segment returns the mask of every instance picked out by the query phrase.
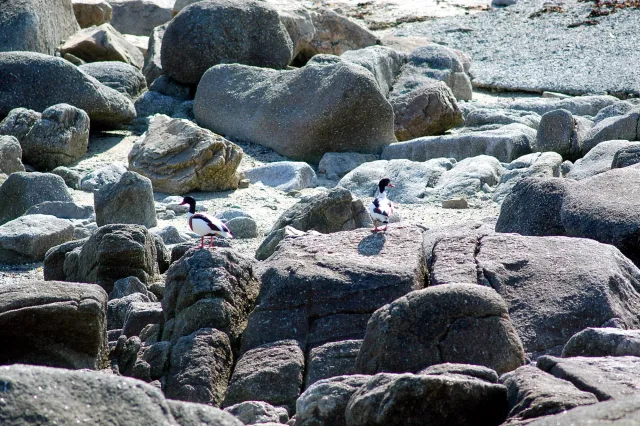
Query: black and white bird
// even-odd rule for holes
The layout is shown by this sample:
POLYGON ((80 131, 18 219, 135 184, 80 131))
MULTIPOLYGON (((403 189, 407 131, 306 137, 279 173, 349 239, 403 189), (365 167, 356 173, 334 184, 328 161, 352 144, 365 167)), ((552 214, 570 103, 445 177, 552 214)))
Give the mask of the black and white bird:
POLYGON ((370 205, 369 210, 370 215, 374 223, 374 229, 372 232, 386 231, 389 221, 389 217, 393 215, 394 209, 393 203, 387 198, 387 194, 385 191, 386 187, 394 187, 388 178, 384 178, 378 183, 379 193, 370 205), (380 222, 386 226, 382 229, 378 229, 377 222, 380 222))
POLYGON ((213 247, 213 236, 220 236, 226 238, 233 238, 232 234, 226 225, 218 219, 202 213, 195 213, 196 201, 193 197, 188 196, 183 199, 181 205, 189 204, 189 210, 187 214, 189 227, 192 231, 201 236, 201 243, 200 248, 204 248, 204 237, 210 236, 209 247, 213 247))

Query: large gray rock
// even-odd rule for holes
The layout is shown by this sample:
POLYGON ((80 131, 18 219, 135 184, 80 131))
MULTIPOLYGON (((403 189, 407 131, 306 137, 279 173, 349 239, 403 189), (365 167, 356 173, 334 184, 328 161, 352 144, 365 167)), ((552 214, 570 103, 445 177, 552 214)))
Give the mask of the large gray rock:
POLYGON ((289 417, 286 409, 282 407, 274 407, 267 403, 262 401, 247 401, 227 407, 223 410, 230 413, 247 425, 252 425, 266 423, 274 423, 279 424, 286 423, 289 419, 289 417))
POLYGON ((614 356, 640 356, 640 330, 622 330, 614 328, 588 328, 571 337, 571 338, 564 347, 562 353, 562 357, 586 356, 591 357, 614 356))
POLYGON ((218 65, 208 70, 203 77, 196 93, 194 113, 199 124, 223 135, 260 144, 292 159, 317 163, 325 152, 346 152, 379 153, 385 145, 395 142, 392 108, 380 90, 372 74, 360 66, 345 61, 323 65, 314 64, 290 71, 278 71, 241 65, 218 65), (294 111, 288 105, 297 105, 294 111))
POLYGON ((509 417, 512 422, 515 420, 524 421, 548 415, 565 412, 579 406, 595 404, 599 400, 591 393, 581 391, 569 382, 557 378, 531 365, 526 365, 502 376, 500 380, 507 388, 509 408, 509 417))
POLYGON ((122 175, 118 182, 106 185, 94 193, 94 202, 96 214, 96 223, 100 226, 113 223, 120 224, 138 224, 151 228, 157 225, 152 183, 149 179, 132 171, 128 171, 122 175))
POLYGON ((129 169, 150 179, 154 190, 167 193, 184 194, 193 190, 210 191, 222 191, 237 188, 239 178, 236 171, 244 152, 236 145, 209 130, 203 129, 187 120, 172 119, 164 115, 152 117, 148 130, 135 143, 129 154, 129 169))
POLYGON ((591 129, 585 137, 584 146, 584 151, 586 152, 592 149, 600 143, 605 141, 616 140, 629 140, 634 141, 640 139, 638 132, 638 128, 640 121, 640 111, 636 109, 622 116, 617 116, 608 118, 601 121, 591 129))
POLYGON ((424 253, 421 247, 421 229, 407 225, 392 225, 386 233, 372 234, 367 228, 328 234, 309 234, 281 242, 277 250, 263 265, 262 285, 259 303, 251 315, 242 339, 242 352, 265 343, 287 339, 296 339, 305 349, 312 339, 315 345, 320 345, 328 342, 362 338, 366 324, 366 316, 382 306, 415 289, 423 288, 425 275, 424 253), (318 327, 322 323, 328 322, 331 327, 318 327))
POLYGON ((162 68, 165 73, 180 82, 184 83, 197 84, 207 69, 220 63, 238 63, 261 67, 284 68, 293 58, 293 44, 275 9, 264 2, 252 0, 241 4, 226 0, 214 0, 212 1, 195 3, 182 10, 169 24, 163 37, 161 51, 162 68), (195 32, 188 30, 195 27, 202 29, 195 32))
POLYGON ((70 424, 77 423, 77 419, 87 419, 96 424, 134 424, 144 426, 197 426, 203 424, 214 424, 222 426, 242 426, 241 422, 221 410, 201 404, 193 404, 166 400, 161 391, 155 387, 134 379, 109 374, 25 365, 12 365, 0 369, 0 381, 7 384, 8 391, 3 396, 8 405, 0 412, 0 421, 4 424, 25 424, 25 413, 31 413, 49 423, 70 424))
POLYGON ((607 118, 625 115, 637 107, 635 104, 629 101, 620 101, 612 104, 601 109, 593 119, 594 123, 597 124, 607 118))
POLYGON ((166 23, 171 20, 174 0, 110 0, 110 4, 113 9, 111 23, 113 27, 122 33, 144 36, 150 36, 155 27, 166 23))
POLYGON ((22 160, 22 149, 18 139, 12 136, 0 136, 0 172, 8 175, 15 172, 24 172, 25 170, 22 160))
POLYGON ((379 158, 373 154, 362 154, 353 152, 337 153, 329 152, 324 154, 318 165, 318 174, 323 174, 330 179, 342 177, 362 164, 369 162, 375 161, 379 158))
POLYGON ((253 307, 259 291, 259 283, 254 274, 253 261, 240 256, 231 249, 219 249, 213 250, 205 250, 193 249, 184 254, 181 259, 173 264, 167 273, 165 290, 162 302, 166 325, 163 334, 163 340, 175 341, 203 327, 217 329, 228 334, 231 342, 236 345, 246 325, 247 318, 253 307))
POLYGON ((139 69, 132 65, 119 61, 102 61, 85 64, 78 68, 93 77, 103 84, 114 89, 123 94, 127 95, 132 99, 137 97, 145 91, 147 87, 146 81, 144 76, 139 69))
POLYGON ((167 377, 165 388, 165 393, 168 398, 186 401, 210 404, 214 406, 220 406, 224 397, 231 372, 233 361, 233 357, 228 336, 220 331, 208 328, 202 328, 187 336, 181 337, 171 349, 171 368, 167 377))
POLYGON ((582 158, 576 161, 570 172, 566 174, 566 178, 577 180, 585 179, 607 171, 611 169, 614 157, 617 152, 622 149, 640 146, 640 143, 636 143, 625 140, 610 140, 600 143, 594 147, 582 158))
MULTIPOLYGON (((587 327, 598 327, 613 318, 619 318, 621 323, 630 328, 637 328, 640 324, 640 318, 637 313, 640 306, 640 270, 615 247, 587 239, 560 237, 533 237, 510 234, 496 234, 482 237, 474 244, 476 265, 481 274, 477 279, 480 284, 489 285, 505 300, 509 307, 509 314, 527 353, 534 357, 543 354, 559 354, 570 337, 587 327)), ((439 269, 437 258, 432 266, 433 270, 439 269)))
POLYGON ((424 202, 427 195, 427 190, 436 186, 445 172, 452 169, 455 164, 455 160, 444 158, 439 158, 421 162, 400 159, 394 160, 379 160, 362 164, 343 177, 338 184, 352 192, 356 196, 364 199, 376 196, 379 181, 384 178, 389 178, 395 187, 387 190, 389 198, 394 202, 405 203, 419 203, 424 202))
POLYGON ((163 74, 161 59, 161 50, 162 40, 168 24, 169 23, 158 26, 154 29, 149 39, 148 47, 143 66, 142 71, 149 87, 154 80, 155 80, 163 74))
POLYGON ((8 222, 0 226, 0 263, 10 264, 23 263, 30 263, 44 260, 46 252, 51 248, 74 239, 74 226, 69 220, 59 219, 51 215, 35 214, 23 216, 8 222))
POLYGON ((441 136, 430 136, 418 138, 410 141, 396 143, 386 147, 380 157, 385 160, 394 159, 406 159, 421 162, 440 157, 453 158, 459 160, 484 154, 495 157, 501 162, 509 162, 523 155, 530 153, 535 143, 536 131, 522 124, 509 124, 498 129, 492 130, 441 136))
POLYGON ((0 54, 0 89, 5 95, 0 108, 0 116, 5 116, 14 108, 22 107, 42 111, 55 104, 66 103, 83 110, 89 115, 93 127, 105 126, 110 127, 130 122, 135 116, 133 105, 127 97, 114 90, 103 85, 64 59, 32 52, 12 52, 0 54), (50 88, 56 86, 56 91, 50 88))
POLYGON ((123 165, 119 163, 113 163, 101 167, 88 173, 81 178, 80 187, 84 191, 91 192, 98 190, 107 185, 118 182, 123 174, 127 172, 127 168, 123 165))
POLYGON ((561 212, 563 201, 571 186, 571 182, 564 179, 552 178, 526 177, 517 182, 503 200, 495 231, 507 233, 511 232, 526 235, 539 236, 552 235, 565 235, 565 230, 561 217, 561 212))
POLYGON ((107 0, 72 0, 74 14, 78 23, 81 28, 85 28, 106 23, 111 21, 113 9, 107 0))
POLYGON ((493 383, 474 377, 456 374, 431 375, 427 374, 399 374, 381 373, 376 375, 354 393, 350 399, 345 412, 347 426, 401 425, 414 424, 479 425, 500 425, 505 418, 507 411, 506 388, 502 385, 493 383))
POLYGON ((591 238, 603 243, 615 245, 620 251, 637 265, 640 265, 640 248, 638 244, 640 240, 640 221, 634 213, 640 206, 640 169, 633 167, 615 169, 578 182, 570 187, 564 198, 561 213, 562 222, 567 236, 587 238, 591 238))
POLYGON ((530 423, 531 426, 571 426, 581 424, 616 426, 632 425, 640 421, 640 404, 637 397, 631 397, 625 399, 608 401, 584 407, 579 407, 568 412, 565 412, 530 423))
POLYGON ((57 46, 64 40, 79 29, 74 13, 71 0, 29 0, 25 1, 17 0, 9 0, 3 2, 0 18, 0 52, 19 51, 30 51, 53 55, 57 46))
POLYGON ((82 246, 74 249, 65 255, 64 266, 65 281, 98 283, 109 293, 113 290, 114 282, 122 278, 134 276, 146 284, 154 280, 159 274, 157 258, 157 251, 154 238, 143 226, 137 225, 114 224, 100 227, 82 246))
POLYGON ((60 51, 63 56, 69 54, 81 59, 86 62, 107 61, 118 61, 126 63, 141 69, 144 62, 144 56, 140 50, 108 23, 99 26, 91 27, 79 31, 65 41, 65 43, 60 47, 60 51))
MULTIPOLYGON (((0 348, 0 364, 27 363, 76 369, 81 368, 99 369, 103 367, 103 357, 107 356, 106 337, 106 307, 107 295, 99 286, 55 281, 24 281, 0 285, 0 337, 4 343, 0 348)), ((0 414, 0 421, 7 412, 4 408, 0 414)))
POLYGON ((252 183, 262 182, 264 185, 277 188, 285 192, 302 189, 313 186, 315 183, 316 175, 312 167, 308 164, 304 162, 297 162, 284 161, 270 163, 250 169, 244 171, 245 178, 249 179, 252 183))
POLYGON ((442 134, 446 131, 463 123, 462 114, 451 91, 444 82, 434 80, 425 82, 418 88, 404 93, 392 92, 389 99, 394 111, 394 117, 395 135, 400 142, 424 136, 437 135, 442 134))
POLYGON ((586 120, 582 117, 574 116, 567 110, 559 109, 544 114, 541 118, 536 138, 535 149, 542 152, 551 151, 561 154, 563 158, 574 161, 583 155, 583 144, 587 133, 593 125, 590 121, 586 120))
MULTIPOLYGON (((535 152, 537 153, 528 154, 513 161, 506 167, 500 179, 500 182, 493 195, 494 201, 501 203, 513 190, 516 184, 522 180, 529 177, 561 177, 562 156, 555 152, 535 152)), ((533 208, 533 205, 526 205, 527 208, 533 208)))
POLYGON ((640 377, 640 358, 632 356, 608 357, 582 357, 558 358, 551 356, 545 356, 538 359, 537 367, 561 379, 569 381, 581 390, 593 393, 601 401, 612 399, 620 399, 632 396, 637 398, 640 391, 636 385, 640 377))
POLYGON ((7 180, 0 186, 0 225, 16 218, 24 214, 30 207, 46 201, 56 201, 71 202, 72 198, 68 191, 63 179, 59 176, 48 173, 35 173, 17 172, 11 174, 7 180))
POLYGON ((403 69, 394 84, 393 92, 398 95, 408 93, 417 89, 424 85, 430 85, 433 80, 443 81, 450 89, 457 100, 472 100, 472 89, 469 77, 465 72, 463 64, 456 52, 449 47, 433 43, 428 45, 416 48, 408 57, 407 65, 403 69))
POLYGON ((0 134, 12 135, 18 139, 21 145, 24 162, 39 170, 48 171, 57 167, 71 164, 86 154, 88 145, 90 121, 86 112, 71 105, 65 104, 58 104, 46 108, 41 114, 34 111, 19 108, 12 110, 9 114, 0 124, 0 134), (32 120, 37 117, 37 121, 32 120))
POLYGON ((507 305, 495 291, 481 286, 461 284, 448 284, 412 292, 377 310, 368 322, 366 334, 358 355, 356 368, 359 373, 372 374, 380 372, 416 372, 431 365, 448 362, 483 365, 495 370, 500 374, 513 370, 524 363, 524 349, 509 316, 507 305))
POLYGON ((248 351, 240 357, 234 369, 224 401, 224 406, 227 407, 245 401, 264 401, 275 406, 286 406, 290 412, 294 412, 296 401, 299 395, 302 384, 304 367, 304 355, 296 341, 286 340, 263 345, 248 351))
POLYGON ((370 376, 356 374, 334 377, 318 381, 306 389, 300 396, 296 402, 296 407, 295 426, 325 425, 340 426, 346 426, 345 414, 345 410, 350 399, 353 394, 370 379, 370 376))

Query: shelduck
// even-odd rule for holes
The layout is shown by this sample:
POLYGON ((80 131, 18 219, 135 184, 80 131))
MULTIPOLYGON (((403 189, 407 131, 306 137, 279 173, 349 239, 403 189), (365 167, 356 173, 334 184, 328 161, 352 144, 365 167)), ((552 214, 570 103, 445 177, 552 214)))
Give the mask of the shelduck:
POLYGON ((193 197, 188 196, 183 198, 181 205, 189 204, 189 209, 187 216, 189 226, 192 231, 201 236, 201 243, 200 248, 204 248, 204 237, 208 236, 210 237, 209 248, 213 247, 213 236, 220 236, 226 238, 233 238, 232 234, 226 225, 216 218, 203 213, 195 213, 196 201, 193 197))
POLYGON ((385 191, 386 187, 394 187, 389 178, 384 178, 378 183, 379 193, 370 205, 369 210, 370 215, 374 223, 374 228, 372 232, 386 231, 389 221, 389 217, 393 215, 394 209, 393 203, 388 199, 385 191), (377 222, 380 222, 386 226, 382 229, 378 229, 377 222))

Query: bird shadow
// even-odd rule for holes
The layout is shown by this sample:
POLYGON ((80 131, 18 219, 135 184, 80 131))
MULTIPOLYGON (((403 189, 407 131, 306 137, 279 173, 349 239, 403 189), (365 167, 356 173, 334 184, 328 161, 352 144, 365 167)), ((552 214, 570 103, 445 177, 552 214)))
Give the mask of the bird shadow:
POLYGON ((373 256, 377 255, 381 252, 384 247, 387 238, 385 233, 381 232, 372 233, 361 240, 358 246, 358 251, 360 255, 367 256, 373 256))

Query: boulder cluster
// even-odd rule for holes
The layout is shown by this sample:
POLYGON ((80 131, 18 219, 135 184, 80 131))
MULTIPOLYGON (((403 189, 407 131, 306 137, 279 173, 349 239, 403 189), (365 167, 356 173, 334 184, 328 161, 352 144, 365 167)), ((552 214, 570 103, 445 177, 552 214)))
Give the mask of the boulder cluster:
MULTIPOLYGON (((326 6, 290 0, 0 0, 0 424, 239 425, 344 426, 435 425, 640 425, 640 109, 639 102, 613 82, 609 94, 596 93, 496 96, 476 91, 492 74, 462 51, 409 34, 423 24, 395 21, 393 34, 385 36, 326 6), (196 209, 225 223, 235 238, 212 237, 213 248, 200 248, 182 200, 187 193, 199 200, 196 209), (373 232, 368 207, 382 178, 390 178, 389 198, 396 206, 385 232, 373 232)), ((492 19, 521 20, 516 4, 493 2, 507 7, 482 12, 492 19)), ((474 29, 457 27, 446 32, 466 34, 474 29)), ((547 11, 527 19, 551 19, 547 11)))

